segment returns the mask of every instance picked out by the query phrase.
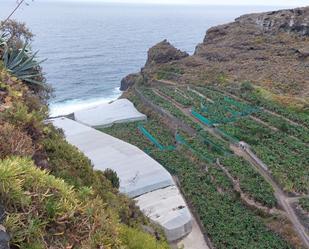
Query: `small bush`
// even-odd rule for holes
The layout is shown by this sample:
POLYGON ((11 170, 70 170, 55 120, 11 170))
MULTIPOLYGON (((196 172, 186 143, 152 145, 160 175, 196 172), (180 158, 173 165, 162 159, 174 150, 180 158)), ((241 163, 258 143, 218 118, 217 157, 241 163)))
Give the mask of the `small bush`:
POLYGON ((23 248, 62 248, 120 248, 121 242, 118 237, 117 217, 113 214, 112 210, 107 210, 104 208, 105 204, 102 199, 96 197, 91 189, 85 187, 78 191, 74 190, 73 187, 42 170, 35 167, 32 161, 22 158, 11 158, 0 161, 0 197, 8 214, 4 223, 7 230, 11 236, 11 244, 23 248))
POLYGON ((26 133, 22 131, 18 128, 8 123, 3 123, 5 124, 0 125, 0 158, 5 158, 5 157, 14 155, 17 156, 27 156, 31 157, 33 155, 34 151, 32 143, 32 139, 26 133))
POLYGON ((309 198, 301 198, 299 201, 299 203, 301 207, 305 212, 309 213, 309 198))
POLYGON ((109 180, 114 188, 118 189, 119 187, 120 182, 116 172, 111 169, 106 169, 104 172, 104 176, 109 180))
POLYGON ((22 103, 18 102, 13 104, 13 106, 4 111, 0 116, 1 119, 5 120, 10 123, 17 127, 20 127, 20 129, 27 133, 33 140, 38 140, 43 137, 44 124, 43 122, 46 116, 45 112, 41 112, 35 111, 30 112, 28 107, 22 103))
POLYGON ((241 85, 241 92, 245 93, 246 92, 252 92, 254 89, 253 85, 249 82, 247 80, 245 83, 244 81, 241 85))
POLYGON ((147 234, 135 229, 126 227, 122 227, 121 231, 120 232, 122 240, 127 246, 128 249, 168 249, 169 247, 167 243, 163 242, 159 242, 155 240, 156 239, 148 234, 147 234))

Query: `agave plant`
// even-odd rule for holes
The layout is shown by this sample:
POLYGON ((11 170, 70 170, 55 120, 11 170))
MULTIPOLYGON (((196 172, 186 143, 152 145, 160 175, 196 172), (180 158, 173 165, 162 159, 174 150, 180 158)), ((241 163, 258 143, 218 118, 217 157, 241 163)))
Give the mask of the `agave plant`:
POLYGON ((30 51, 26 43, 21 49, 11 48, 5 46, 4 52, 2 57, 3 61, 3 65, 7 68, 8 71, 18 78, 30 84, 35 84, 41 86, 45 85, 39 79, 44 78, 40 69, 40 65, 44 60, 38 62, 35 58, 38 52, 35 52, 33 55, 30 51))
POLYGON ((6 43, 5 36, 6 38, 5 34, 0 34, 0 47, 2 47, 6 45, 6 43))

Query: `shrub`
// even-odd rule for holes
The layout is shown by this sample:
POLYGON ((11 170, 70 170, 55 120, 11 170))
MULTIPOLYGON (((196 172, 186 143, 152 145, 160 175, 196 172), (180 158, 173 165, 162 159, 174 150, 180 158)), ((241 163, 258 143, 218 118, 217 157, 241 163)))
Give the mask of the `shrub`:
POLYGON ((254 89, 253 85, 249 82, 247 80, 245 83, 244 81, 241 85, 241 92, 252 92, 254 89))
POLYGON ((106 169, 104 172, 104 176, 109 180, 114 188, 118 189, 119 187, 120 182, 116 172, 111 169, 106 169))
POLYGON ((128 249, 168 249, 169 247, 167 243, 163 242, 159 242, 155 240, 156 239, 148 234, 147 234, 135 229, 127 227, 122 227, 121 231, 120 232, 122 241, 127 245, 128 249))
POLYGON ((299 201, 299 203, 301 207, 305 212, 309 213, 309 198, 303 197, 305 198, 301 198, 299 201))
POLYGON ((31 138, 24 132, 22 131, 18 128, 8 123, 3 123, 5 124, 0 125, 0 158, 4 158, 7 156, 13 155, 20 156, 32 156, 34 152, 34 148, 33 147, 31 138))
POLYGON ((105 204, 101 198, 95 196, 91 188, 85 187, 78 191, 74 190, 72 186, 40 169, 36 168, 31 160, 22 158, 11 158, 0 161, 0 196, 5 208, 8 213, 4 224, 11 237, 11 244, 23 248, 65 248, 69 248, 73 247, 80 248, 120 248, 121 242, 118 237, 118 230, 116 216, 109 210, 104 209, 105 204))
POLYGON ((0 118, 1 118, 14 125, 24 131, 34 140, 39 140, 43 135, 44 126, 43 121, 46 117, 46 113, 44 112, 32 111, 30 112, 28 107, 26 105, 19 101, 20 102, 13 103, 12 107, 5 110, 0 116, 0 118))
POLYGON ((25 23, 22 23, 15 20, 7 20, 5 23, 3 22, 0 23, 0 31, 5 35, 6 39, 6 43, 7 43, 9 47, 20 48, 24 45, 23 44, 27 43, 31 41, 33 37, 33 35, 29 29, 27 28, 25 23))

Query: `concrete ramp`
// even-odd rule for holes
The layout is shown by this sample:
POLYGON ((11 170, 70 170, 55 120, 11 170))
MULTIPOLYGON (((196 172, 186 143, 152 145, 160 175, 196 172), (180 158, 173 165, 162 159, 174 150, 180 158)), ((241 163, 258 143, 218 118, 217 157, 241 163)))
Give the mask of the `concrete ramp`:
POLYGON ((74 112, 75 120, 81 123, 88 125, 92 127, 101 128, 110 126, 116 123, 120 123, 138 121, 147 119, 146 115, 141 113, 134 107, 133 103, 126 99, 119 99, 110 103, 102 104, 95 107, 90 108, 74 112))

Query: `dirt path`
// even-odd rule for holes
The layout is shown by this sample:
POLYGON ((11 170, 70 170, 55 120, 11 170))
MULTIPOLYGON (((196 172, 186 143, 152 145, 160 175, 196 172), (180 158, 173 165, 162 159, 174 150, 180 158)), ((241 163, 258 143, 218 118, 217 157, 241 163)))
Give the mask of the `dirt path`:
MULTIPOLYGON (((267 170, 267 166, 260 160, 252 157, 253 152, 249 152, 234 145, 230 144, 231 147, 235 154, 240 156, 247 160, 264 178, 268 182, 271 184, 274 190, 274 194, 278 202, 278 203, 285 212, 287 217, 293 225, 295 231, 299 236, 302 240, 304 245, 309 249, 309 237, 303 225, 302 225, 290 204, 294 199, 287 196, 279 186, 272 178, 267 170)), ((204 129, 222 140, 224 139, 216 133, 213 128, 207 126, 203 124, 198 120, 193 117, 192 116, 189 108, 185 108, 181 105, 172 99, 162 94, 154 89, 154 92, 166 100, 172 102, 172 104, 182 111, 184 115, 185 115, 192 119, 192 120, 201 124, 204 129)))
POLYGON ((276 208, 269 208, 260 203, 259 203, 250 197, 241 190, 240 184, 238 180, 235 180, 228 170, 222 165, 220 163, 218 159, 217 163, 218 167, 223 170, 223 171, 230 180, 232 181, 233 185, 235 191, 239 193, 241 198, 244 202, 245 203, 250 206, 263 211, 264 212, 268 214, 275 214, 284 215, 282 211, 276 208))
POLYGON ((289 219, 293 225, 295 230, 302 240, 304 244, 308 249, 309 247, 309 237, 303 225, 302 225, 290 204, 292 200, 296 198, 294 198, 288 197, 281 189, 278 185, 272 178, 269 173, 265 170, 263 166, 261 165, 249 155, 246 151, 239 148, 240 147, 233 146, 233 150, 237 155, 241 156, 251 163, 255 168, 264 178, 267 181, 271 184, 274 190, 274 194, 279 204, 283 209, 286 213, 286 215, 289 219))

